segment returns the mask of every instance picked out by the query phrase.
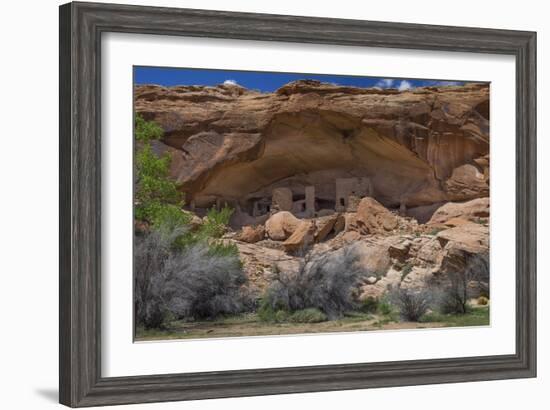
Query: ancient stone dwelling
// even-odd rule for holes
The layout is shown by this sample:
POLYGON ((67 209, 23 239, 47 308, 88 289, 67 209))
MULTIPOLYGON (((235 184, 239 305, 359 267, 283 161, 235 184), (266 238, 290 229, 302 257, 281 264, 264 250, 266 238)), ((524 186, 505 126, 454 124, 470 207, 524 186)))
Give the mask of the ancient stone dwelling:
MULTIPOLYGON (((316 185, 294 186, 290 187, 286 186, 276 187, 271 190, 271 195, 266 195, 259 197, 252 197, 240 202, 229 199, 218 198, 216 202, 218 207, 227 204, 235 209, 235 214, 233 220, 233 225, 237 226, 263 223, 271 215, 280 211, 287 211, 299 218, 311 218, 329 215, 338 212, 355 212, 360 199, 367 196, 373 196, 373 187, 369 177, 349 177, 347 178, 337 178, 333 180, 333 188, 329 191, 334 192, 333 198, 327 199, 326 191, 321 197, 316 193, 316 185)), ((328 183, 323 183, 325 188, 328 183)))

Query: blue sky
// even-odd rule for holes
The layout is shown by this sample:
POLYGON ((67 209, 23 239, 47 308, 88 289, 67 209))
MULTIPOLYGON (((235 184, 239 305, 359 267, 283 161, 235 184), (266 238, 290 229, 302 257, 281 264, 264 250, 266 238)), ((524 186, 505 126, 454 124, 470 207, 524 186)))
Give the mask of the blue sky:
POLYGON ((342 85, 361 87, 397 88, 402 90, 421 86, 436 85, 462 85, 462 82, 454 81, 427 80, 354 76, 288 73, 241 71, 201 69, 170 68, 158 67, 149 67, 135 66, 134 71, 134 84, 155 84, 164 86, 185 85, 202 85, 213 86, 226 82, 235 83, 249 89, 255 89, 265 92, 271 92, 292 81, 303 79, 310 79, 342 85))

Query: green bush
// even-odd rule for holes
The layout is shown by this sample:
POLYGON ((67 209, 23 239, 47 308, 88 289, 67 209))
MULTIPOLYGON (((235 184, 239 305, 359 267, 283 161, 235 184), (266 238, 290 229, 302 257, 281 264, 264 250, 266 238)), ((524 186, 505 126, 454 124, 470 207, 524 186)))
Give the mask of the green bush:
POLYGON ((288 318, 289 312, 282 309, 277 309, 270 305, 266 299, 261 299, 259 307, 257 311, 258 317, 261 321, 271 323, 278 323, 286 321, 288 318))
POLYGON ((390 303, 384 298, 379 302, 378 307, 379 313, 381 313, 383 315, 388 315, 392 314, 394 310, 392 304, 390 303))
POLYGON ((395 311, 391 303, 384 297, 380 299, 372 297, 368 297, 362 302, 361 311, 367 313, 378 313, 385 316, 390 315, 395 311))
POLYGON ((379 309, 379 302, 377 298, 372 297, 368 297, 362 301, 361 310, 362 311, 368 313, 376 313, 379 309))
POLYGON ((151 145, 147 144, 143 144, 136 154, 136 166, 138 179, 147 176, 154 178, 165 178, 168 176, 171 159, 170 155, 166 153, 166 154, 160 157, 155 154, 152 150, 151 145))
POLYGON ((328 320, 327 315, 318 309, 312 308, 300 310, 294 312, 288 317, 288 321, 294 323, 318 323, 323 322, 328 320))
POLYGON ((138 113, 136 113, 135 118, 135 139, 141 142, 147 143, 154 139, 160 139, 163 135, 164 131, 158 124, 153 121, 147 121, 138 113))
POLYGON ((164 204, 158 201, 152 201, 135 207, 135 218, 141 220, 145 220, 151 223, 151 225, 159 229, 168 228, 175 228, 179 226, 184 226, 188 224, 190 220, 190 216, 184 213, 178 206, 170 204, 164 204))
POLYGON ((221 238, 225 232, 227 228, 226 227, 229 222, 231 216, 233 212, 232 208, 226 205, 220 210, 218 210, 214 207, 209 210, 205 219, 205 221, 198 230, 197 235, 204 238, 221 238))
POLYGON ((178 204, 182 202, 182 194, 178 190, 177 183, 169 178, 169 170, 171 159, 170 155, 166 154, 160 157, 153 152, 150 145, 144 145, 136 154, 136 172, 138 188, 136 192, 136 200, 144 202, 156 199, 167 203, 178 204))
POLYGON ((135 131, 136 139, 142 143, 135 156, 136 176, 135 207, 135 219, 146 221, 157 228, 165 225, 174 227, 186 225, 191 218, 181 211, 183 204, 183 197, 177 186, 176 182, 169 178, 171 158, 169 154, 158 156, 154 153, 149 143, 150 139, 159 139, 162 135, 162 130, 156 123, 145 121, 140 115, 136 115, 136 126, 135 131))
POLYGON ((264 322, 273 323, 320 323, 328 320, 328 316, 320 310, 315 308, 309 308, 293 311, 292 312, 287 310, 283 307, 279 307, 273 308, 265 298, 261 302, 257 311, 259 319, 264 322))
POLYGON ((278 310, 280 311, 275 312, 274 320, 276 323, 280 323, 287 322, 289 318, 289 313, 283 310, 278 310))
POLYGON ((239 256, 239 251, 237 245, 233 243, 226 243, 218 241, 211 241, 209 247, 209 254, 215 256, 239 256))

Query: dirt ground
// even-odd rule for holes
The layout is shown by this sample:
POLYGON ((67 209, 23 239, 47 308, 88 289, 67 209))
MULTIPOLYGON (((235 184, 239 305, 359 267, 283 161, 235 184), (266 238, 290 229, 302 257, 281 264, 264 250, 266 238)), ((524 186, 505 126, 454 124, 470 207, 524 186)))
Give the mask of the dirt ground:
POLYGON ((146 341, 176 339, 214 338, 254 336, 300 334, 340 332, 349 332, 383 330, 418 329, 438 328, 454 326, 483 326, 489 325, 489 313, 488 308, 475 308, 472 314, 460 316, 442 316, 432 317, 428 316, 426 321, 418 322, 404 322, 385 316, 373 314, 362 314, 351 317, 345 317, 339 320, 335 320, 318 323, 268 323, 259 321, 256 314, 247 314, 214 321, 190 322, 174 322, 168 330, 150 330, 138 329, 135 341, 146 341))

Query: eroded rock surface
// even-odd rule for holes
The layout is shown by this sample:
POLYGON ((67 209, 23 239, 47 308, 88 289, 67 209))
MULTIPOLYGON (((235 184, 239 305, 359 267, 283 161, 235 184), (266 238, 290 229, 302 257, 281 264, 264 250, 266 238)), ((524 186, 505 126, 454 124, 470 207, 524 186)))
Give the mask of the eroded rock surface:
MULTIPOLYGON (((173 153, 172 174, 179 181, 188 201, 199 207, 210 207, 218 201, 233 201, 245 209, 251 199, 273 194, 273 189, 283 187, 292 190, 294 195, 303 194, 304 186, 315 186, 318 201, 335 201, 334 179, 367 176, 372 184, 373 197, 387 207, 415 208, 450 201, 459 201, 488 196, 489 128, 489 86, 485 84, 472 84, 460 86, 418 88, 401 92, 394 89, 368 89, 339 86, 307 80, 289 83, 273 93, 262 93, 233 85, 163 87, 151 85, 140 85, 135 87, 135 108, 147 119, 157 121, 165 131, 165 136, 157 148, 173 153)), ((289 204, 283 193, 280 205, 287 211, 289 204)))
POLYGON ((440 207, 432 216, 428 224, 448 224, 452 225, 457 223, 457 219, 467 220, 465 221, 475 220, 479 221, 488 218, 490 214, 490 203, 489 198, 481 198, 462 203, 458 203, 450 202, 440 207))
MULTIPOLYGON (((237 234, 236 240, 247 270, 262 288, 268 285, 273 269, 297 271, 304 255, 309 255, 310 259, 342 250, 345 246, 354 246, 360 255, 360 266, 369 274, 359 288, 360 299, 382 297, 395 286, 406 288, 421 289, 444 284, 451 273, 463 270, 471 259, 477 255, 489 253, 489 202, 485 198, 462 203, 449 203, 436 210, 433 217, 434 222, 427 225, 413 223, 410 219, 394 214, 369 197, 362 199, 364 209, 358 206, 358 211, 308 219, 289 218, 286 212, 278 212, 270 218, 271 222, 278 221, 279 232, 284 232, 280 240, 265 240, 255 243, 253 247, 237 234), (369 229, 358 229, 357 224, 360 209, 369 219, 369 229), (280 222, 288 219, 293 222, 291 230, 283 230, 280 222), (345 226, 343 219, 354 222, 345 226)), ((243 228, 243 233, 250 230, 243 228)))
POLYGON ((352 244, 361 250, 361 264, 370 274, 360 286, 360 298, 381 297, 393 286, 421 288, 445 281, 449 272, 463 268, 474 255, 487 253, 489 246, 489 87, 485 84, 444 87, 424 87, 401 92, 394 89, 367 89, 339 86, 311 81, 297 81, 286 85, 273 93, 262 93, 233 85, 179 87, 135 86, 135 108, 146 120, 155 120, 165 130, 165 138, 152 144, 156 153, 171 153, 171 174, 180 184, 190 211, 195 212, 227 203, 235 210, 230 224, 233 230, 227 240, 237 245, 246 272, 255 287, 265 289, 275 269, 297 272, 305 252, 312 255, 338 251, 352 244))

